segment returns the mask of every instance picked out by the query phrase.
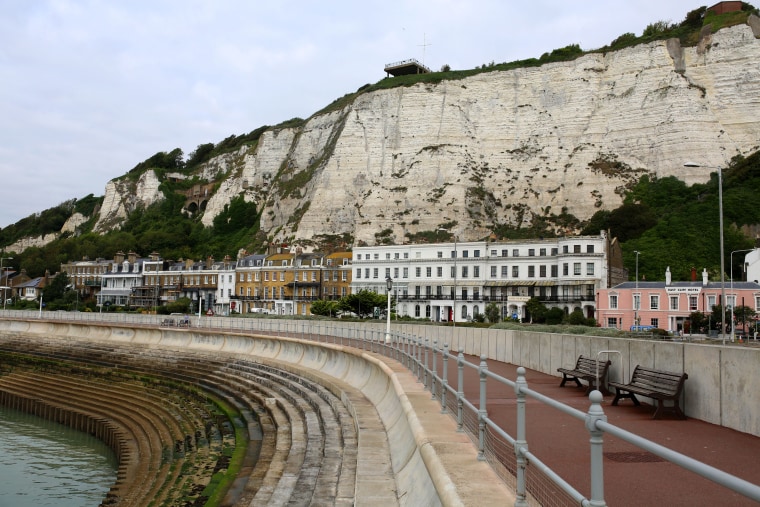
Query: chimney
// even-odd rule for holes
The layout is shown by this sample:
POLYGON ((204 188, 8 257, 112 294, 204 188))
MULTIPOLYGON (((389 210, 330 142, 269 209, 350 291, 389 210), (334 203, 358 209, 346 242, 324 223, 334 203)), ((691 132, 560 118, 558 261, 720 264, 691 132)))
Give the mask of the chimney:
POLYGON ((708 274, 706 268, 703 268, 702 277, 702 284, 703 286, 707 286, 708 282, 708 274))
POLYGON ((130 264, 135 264, 137 259, 137 255, 134 251, 130 251, 128 254, 128 260, 130 264))
POLYGON ((665 284, 666 286, 670 286, 672 282, 672 279, 670 270, 669 265, 666 270, 665 277, 666 277, 665 284))
POLYGON ((122 251, 118 251, 115 255, 114 258, 114 262, 118 264, 120 264, 124 261, 125 257, 124 253, 122 251))
POLYGON ((691 269, 691 281, 693 282, 697 280, 697 276, 696 269, 697 268, 693 267, 691 269))

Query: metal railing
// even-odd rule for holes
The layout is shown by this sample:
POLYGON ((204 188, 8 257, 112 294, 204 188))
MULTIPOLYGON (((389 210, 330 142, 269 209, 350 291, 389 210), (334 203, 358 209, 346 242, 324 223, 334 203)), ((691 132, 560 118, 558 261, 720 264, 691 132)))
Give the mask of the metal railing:
MULTIPOLYGON (((448 343, 439 348, 438 342, 392 331, 390 341, 386 340, 386 330, 357 325, 351 326, 330 321, 321 321, 219 317, 192 318, 193 327, 218 332, 226 330, 296 338, 355 347, 399 361, 416 377, 440 404, 442 413, 450 414, 456 421, 457 431, 467 433, 477 447, 477 459, 488 461, 492 467, 516 492, 515 506, 527 506, 529 499, 541 505, 576 505, 602 507, 606 505, 604 494, 603 444, 605 435, 613 436, 760 503, 760 486, 744 480, 637 435, 608 422, 601 404, 604 396, 598 391, 591 391, 588 411, 584 412, 546 396, 530 388, 526 379, 526 369, 518 366, 516 380, 510 380, 489 370, 486 356, 481 356, 478 364, 467 361, 462 348, 455 354, 450 353, 448 343), (590 462, 590 499, 586 497, 554 471, 538 456, 530 451, 527 436, 528 423, 526 401, 528 397, 580 421, 589 432, 590 462), (489 416, 487 398, 489 382, 502 384, 514 390, 516 397, 516 435, 510 435, 489 416), (477 372, 479 385, 477 401, 468 399, 464 393, 474 389, 465 383, 465 369, 477 372), (449 380, 451 361, 456 365, 456 385, 449 380)), ((107 314, 76 312, 44 312, 43 319, 113 323, 142 327, 159 326, 165 315, 107 314)), ((40 319, 40 313, 29 311, 8 310, 0 313, 0 317, 28 320, 40 319)))

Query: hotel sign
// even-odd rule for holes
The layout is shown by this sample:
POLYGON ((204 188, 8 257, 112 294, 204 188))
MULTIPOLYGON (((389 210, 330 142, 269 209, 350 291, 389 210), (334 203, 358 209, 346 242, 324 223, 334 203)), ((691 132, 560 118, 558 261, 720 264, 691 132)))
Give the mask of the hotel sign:
POLYGON ((666 287, 666 291, 668 295, 691 294, 699 294, 701 290, 701 287, 666 287))

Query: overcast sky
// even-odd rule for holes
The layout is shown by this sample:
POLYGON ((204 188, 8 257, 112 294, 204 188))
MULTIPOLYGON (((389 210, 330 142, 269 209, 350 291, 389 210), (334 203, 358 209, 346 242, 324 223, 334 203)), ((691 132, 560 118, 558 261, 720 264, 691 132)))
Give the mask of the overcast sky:
POLYGON ((151 0, 0 0, 0 228, 73 198, 104 194, 106 184, 157 152, 181 148, 187 157, 197 146, 296 117, 305 118, 345 94, 384 78, 383 65, 414 57, 435 71, 446 63, 453 69, 468 69, 491 62, 500 63, 533 57, 576 42, 585 50, 602 47, 626 31, 640 35, 647 25, 658 20, 678 22, 705 2, 678 0, 572 1, 562 0, 357 1, 151 0))

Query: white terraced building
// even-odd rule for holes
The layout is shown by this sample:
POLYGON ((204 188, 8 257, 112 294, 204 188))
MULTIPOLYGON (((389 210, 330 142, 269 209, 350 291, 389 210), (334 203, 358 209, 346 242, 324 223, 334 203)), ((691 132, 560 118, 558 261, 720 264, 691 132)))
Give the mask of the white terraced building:
POLYGON ((585 236, 522 240, 453 242, 447 243, 357 247, 353 249, 352 294, 365 289, 385 294, 388 278, 392 279, 397 315, 441 321, 466 321, 481 313, 490 302, 499 305, 502 317, 512 316, 520 320, 528 318, 524 303, 534 296, 550 308, 560 307, 568 314, 579 308, 586 317, 595 317, 595 291, 626 279, 618 244, 603 231, 599 236, 585 236))

